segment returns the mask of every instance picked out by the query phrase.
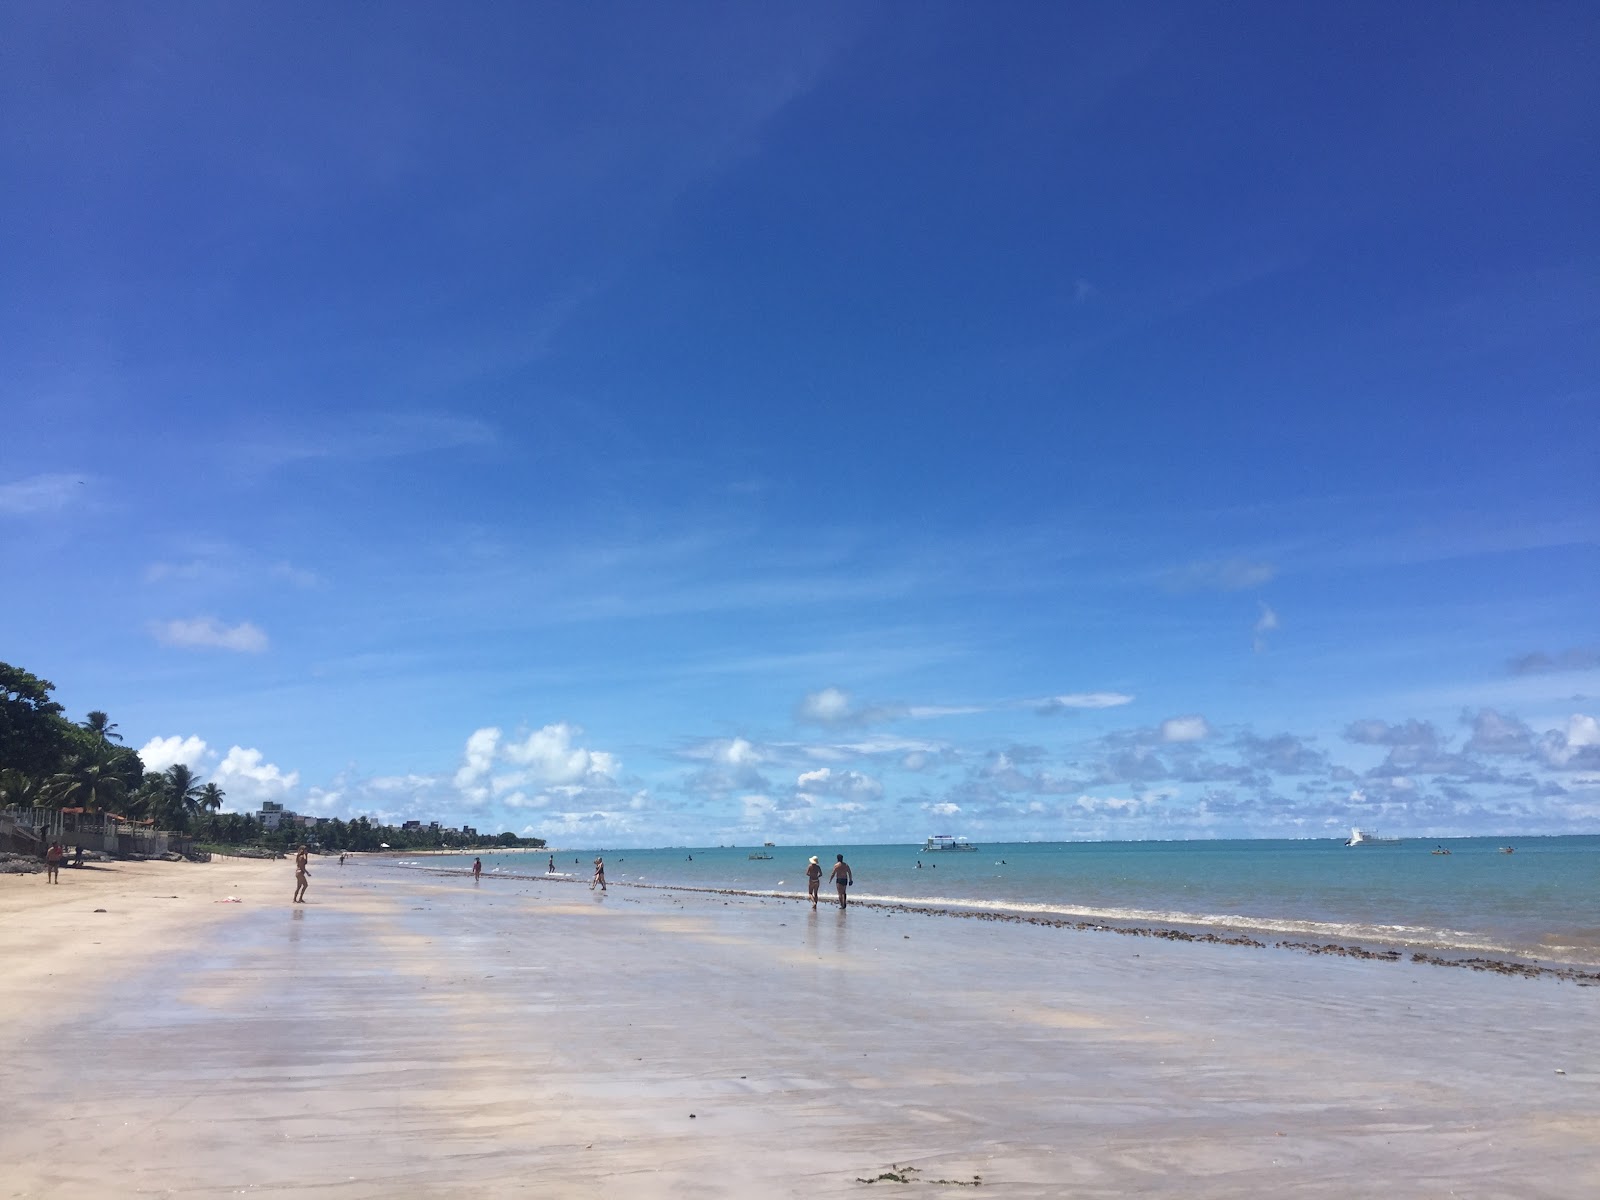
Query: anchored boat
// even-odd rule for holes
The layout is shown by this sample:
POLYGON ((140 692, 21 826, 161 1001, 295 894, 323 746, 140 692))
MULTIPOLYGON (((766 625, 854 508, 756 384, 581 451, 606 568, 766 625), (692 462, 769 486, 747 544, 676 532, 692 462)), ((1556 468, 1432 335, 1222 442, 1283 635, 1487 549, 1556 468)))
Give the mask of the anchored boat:
POLYGON ((965 838, 947 835, 931 835, 920 852, 925 854, 940 852, 974 852, 978 849, 965 838))
POLYGON ((1350 838, 1345 841, 1344 845, 1348 847, 1364 846, 1395 845, 1399 844, 1402 839, 1391 837, 1384 837, 1374 831, 1365 831, 1357 827, 1352 827, 1350 838))

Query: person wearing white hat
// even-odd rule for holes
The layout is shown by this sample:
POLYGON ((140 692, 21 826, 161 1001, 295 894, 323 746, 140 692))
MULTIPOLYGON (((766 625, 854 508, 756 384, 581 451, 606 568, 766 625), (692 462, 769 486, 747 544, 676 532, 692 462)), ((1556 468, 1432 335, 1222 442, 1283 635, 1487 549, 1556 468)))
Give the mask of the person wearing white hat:
POLYGON ((814 910, 817 907, 822 870, 819 864, 817 856, 811 856, 805 872, 808 882, 808 893, 814 910))

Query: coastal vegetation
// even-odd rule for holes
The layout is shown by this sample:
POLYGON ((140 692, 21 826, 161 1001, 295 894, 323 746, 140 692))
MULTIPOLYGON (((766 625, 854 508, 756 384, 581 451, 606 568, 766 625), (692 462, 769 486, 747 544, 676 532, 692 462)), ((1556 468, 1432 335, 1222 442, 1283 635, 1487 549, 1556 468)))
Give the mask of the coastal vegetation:
POLYGON ((348 851, 494 848, 515 846, 544 847, 544 839, 520 837, 512 832, 488 835, 429 824, 387 825, 364 816, 349 820, 286 815, 269 823, 254 813, 222 811, 227 794, 215 781, 203 781, 191 764, 177 763, 162 771, 149 771, 136 751, 122 745, 118 727, 103 710, 90 711, 82 722, 72 722, 52 696, 56 685, 21 668, 0 661, 0 809, 75 809, 149 823, 160 829, 189 836, 206 848, 222 851, 247 848, 278 852, 303 842, 330 852, 348 851))

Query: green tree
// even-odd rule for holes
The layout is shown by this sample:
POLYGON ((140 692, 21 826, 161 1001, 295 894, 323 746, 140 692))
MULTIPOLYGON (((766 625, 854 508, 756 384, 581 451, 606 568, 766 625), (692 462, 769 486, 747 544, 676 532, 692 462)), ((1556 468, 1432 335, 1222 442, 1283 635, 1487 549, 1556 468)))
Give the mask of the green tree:
POLYGON ((164 782, 162 811, 156 814, 158 820, 164 827, 179 831, 187 831, 193 817, 199 813, 204 792, 197 775, 186 763, 172 765, 164 774, 164 782))
POLYGON ((88 713, 86 719, 80 723, 80 727, 98 736, 101 740, 106 741, 114 740, 121 741, 121 735, 114 731, 119 727, 114 723, 110 722, 108 715, 102 711, 96 710, 88 713))
POLYGON ((0 804, 8 807, 25 808, 40 807, 43 803, 41 796, 44 785, 43 781, 37 777, 13 768, 0 769, 0 804))
POLYGON ((220 811, 226 793, 214 782, 207 782, 201 789, 198 804, 199 811, 215 814, 220 811))
POLYGON ((7 663, 0 662, 0 765, 39 778, 62 770, 67 744, 62 727, 70 724, 61 717, 62 706, 49 698, 55 685, 7 663))
POLYGON ((113 756, 98 758, 87 755, 79 755, 69 759, 62 769, 50 777, 41 792, 42 799, 53 808, 80 807, 90 811, 104 811, 119 804, 128 794, 127 783, 118 770, 119 765, 113 756))

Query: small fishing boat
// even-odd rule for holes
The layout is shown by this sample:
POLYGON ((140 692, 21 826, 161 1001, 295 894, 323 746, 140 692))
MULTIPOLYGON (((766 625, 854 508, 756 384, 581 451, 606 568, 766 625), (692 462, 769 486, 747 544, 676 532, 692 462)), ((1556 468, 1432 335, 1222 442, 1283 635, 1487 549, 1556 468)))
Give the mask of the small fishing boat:
POLYGON ((751 853, 747 856, 749 860, 771 860, 775 857, 769 853, 761 852, 751 853))
POLYGON ((1500 853, 1509 855, 1515 853, 1515 848, 1508 846, 1498 848, 1500 853))

